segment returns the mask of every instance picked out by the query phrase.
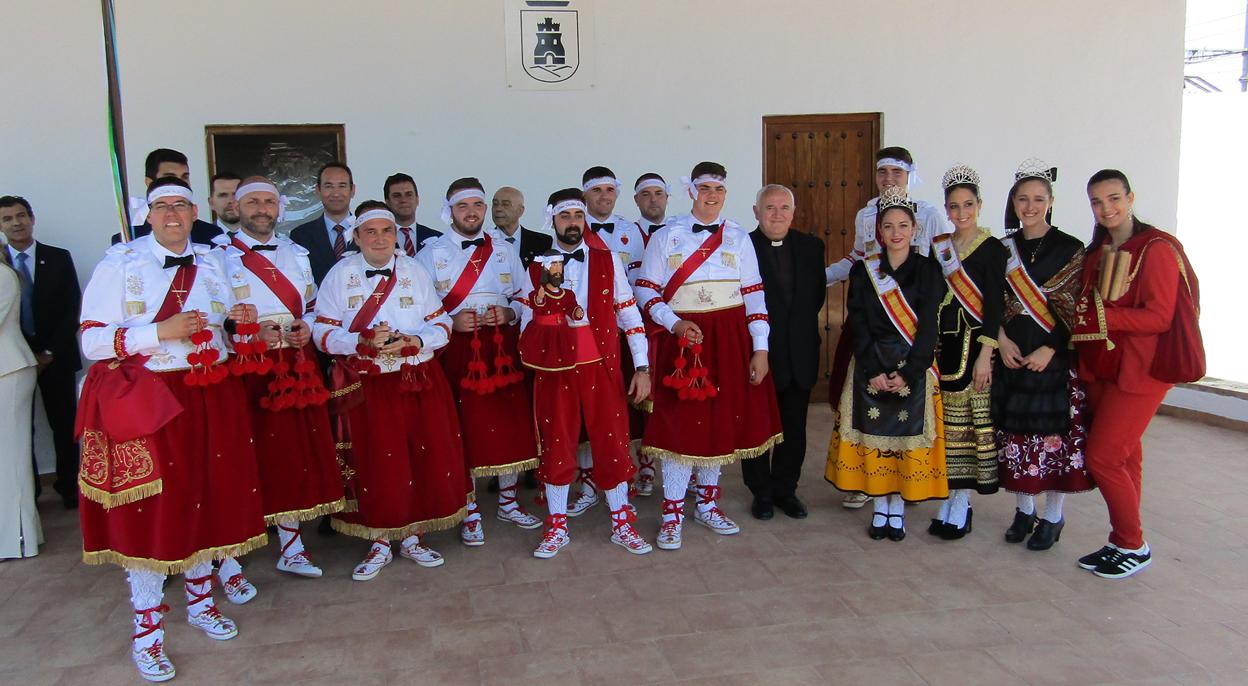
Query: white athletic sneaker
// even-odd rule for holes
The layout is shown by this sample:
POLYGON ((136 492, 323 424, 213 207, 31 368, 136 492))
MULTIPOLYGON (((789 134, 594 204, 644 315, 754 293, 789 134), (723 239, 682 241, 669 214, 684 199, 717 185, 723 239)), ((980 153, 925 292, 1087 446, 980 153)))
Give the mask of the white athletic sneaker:
POLYGON ((842 499, 842 507, 849 509, 861 509, 867 502, 871 500, 871 497, 863 493, 849 493, 842 499))
POLYGON ((738 525, 724 514, 717 506, 713 506, 708 510, 704 512, 700 509, 695 508, 694 519, 699 523, 709 528, 716 533, 722 535, 730 535, 738 533, 740 530, 738 525))
POLYGON ((597 491, 591 491, 581 490, 575 500, 568 505, 567 517, 577 517, 599 503, 600 501, 597 491))
POLYGON ((629 552, 635 554, 645 554, 652 551, 652 546, 644 540, 631 524, 625 524, 617 528, 614 528, 611 537, 611 542, 623 547, 629 552))
POLYGON ((132 658, 142 679, 152 682, 163 682, 174 678, 176 671, 172 663, 163 652, 163 611, 168 611, 168 606, 162 606, 144 611, 136 611, 135 626, 137 632, 132 638, 132 658), (149 640, 142 640, 149 636, 154 636, 149 640))
POLYGON ((518 504, 509 510, 505 510, 501 508, 496 511, 496 516, 499 520, 513 524, 522 529, 529 530, 537 528, 542 525, 542 520, 524 510, 518 504))
POLYGON ((239 634, 235 623, 222 615, 214 604, 208 604, 208 606, 197 614, 193 615, 188 614, 188 623, 192 626, 200 629, 210 638, 216 640, 230 640, 239 634))
POLYGON ((567 528, 567 515, 549 515, 546 520, 546 529, 542 540, 534 551, 533 556, 540 559, 553 558, 560 550, 570 542, 570 538, 567 528))
POLYGON ((474 547, 483 546, 485 542, 485 534, 480 520, 466 521, 461 525, 461 541, 464 545, 474 547))
POLYGON ((310 578, 320 578, 323 574, 322 570, 311 562, 311 561, 304 550, 289 556, 285 555, 280 555, 276 565, 276 570, 310 578))
POLYGON ((228 579, 222 580, 218 572, 217 580, 224 593, 227 600, 233 604, 240 605, 247 603, 257 595, 257 590, 241 573, 233 576, 228 579))
POLYGON ((370 548, 364 560, 354 568, 352 575, 353 580, 360 581, 367 581, 376 577, 382 569, 393 560, 393 554, 388 543, 384 545, 375 542, 370 548))
POLYGON ((445 561, 442 555, 436 551, 417 542, 414 544, 402 544, 399 551, 401 556, 414 561, 420 566, 430 568, 437 567, 443 565, 445 561))

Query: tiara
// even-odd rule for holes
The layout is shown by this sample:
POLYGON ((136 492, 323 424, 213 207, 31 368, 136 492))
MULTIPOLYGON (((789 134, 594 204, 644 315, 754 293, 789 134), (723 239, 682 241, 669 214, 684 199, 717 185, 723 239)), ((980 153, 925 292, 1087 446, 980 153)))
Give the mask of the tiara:
POLYGON ((1051 183, 1056 181, 1057 177, 1057 168, 1040 159, 1032 157, 1022 162, 1017 169, 1014 176, 1016 182, 1028 178, 1036 178, 1043 179, 1051 183))
POLYGON ((942 179, 942 188, 946 189, 958 184, 970 184, 977 188, 981 186, 981 178, 978 172, 969 166, 964 164, 959 164, 949 169, 944 175, 942 179))
POLYGON ((912 212, 916 211, 918 205, 908 199, 906 191, 902 188, 897 186, 892 186, 885 189, 877 202, 877 211, 882 214, 885 210, 896 207, 902 207, 907 208, 912 212))

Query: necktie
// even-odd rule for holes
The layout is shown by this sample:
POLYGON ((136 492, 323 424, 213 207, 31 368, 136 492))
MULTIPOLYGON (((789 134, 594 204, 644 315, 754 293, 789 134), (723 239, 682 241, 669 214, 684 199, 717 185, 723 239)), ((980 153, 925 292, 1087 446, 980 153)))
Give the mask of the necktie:
POLYGON ((510 244, 515 244, 516 240, 516 238, 513 234, 513 236, 507 236, 504 240, 510 244))
POLYGON ((254 246, 253 245, 252 250, 257 251, 276 251, 278 246, 275 244, 258 244, 254 246))
POLYGON ((609 233, 613 233, 614 227, 614 222, 600 223, 591 222, 591 229, 596 232, 603 230, 607 231, 609 233))
POLYGON ((405 252, 408 257, 414 257, 416 254, 416 247, 415 245, 411 227, 401 227, 400 230, 403 233, 405 241, 405 252))
POLYGON ((346 249, 344 234, 345 229, 340 225, 336 225, 332 228, 336 234, 335 240, 333 245, 333 249, 336 261, 341 259, 346 249))
POLYGON ((578 260, 584 262, 585 260, 585 254, 583 248, 579 248, 572 252, 562 254, 565 259, 565 261, 570 260, 578 260))
POLYGON ((384 269, 370 270, 365 270, 366 278, 371 278, 374 276, 392 277, 392 271, 389 267, 384 269))
POLYGON ((188 255, 179 257, 167 256, 166 255, 162 269, 167 269, 175 267, 182 267, 194 265, 194 255, 188 255))
POLYGON ((484 237, 479 237, 472 240, 465 240, 461 241, 461 249, 466 249, 471 246, 479 247, 484 245, 484 237))
POLYGON ((692 228, 693 233, 697 234, 696 233, 704 231, 710 233, 715 233, 719 229, 719 225, 710 225, 694 224, 692 228))
POLYGON ((27 337, 33 337, 35 333, 33 306, 33 278, 27 264, 30 255, 20 251, 17 255, 17 270, 21 278, 20 326, 23 332, 27 337))

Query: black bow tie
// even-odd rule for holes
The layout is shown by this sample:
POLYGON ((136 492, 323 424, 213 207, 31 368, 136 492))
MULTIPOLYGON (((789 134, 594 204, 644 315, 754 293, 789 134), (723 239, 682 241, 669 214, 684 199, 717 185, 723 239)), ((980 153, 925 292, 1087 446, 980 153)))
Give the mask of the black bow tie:
POLYGON ((257 244, 250 249, 257 251, 276 251, 278 247, 276 244, 257 244))
POLYGON ((179 257, 166 256, 164 262, 163 268, 168 269, 174 267, 192 266, 194 263, 194 255, 187 255, 179 257))
POLYGON ((461 249, 466 249, 471 246, 480 247, 484 245, 484 237, 478 237, 477 239, 469 240, 465 240, 461 241, 461 249))
POLYGON ((692 228, 693 233, 696 233, 704 231, 710 233, 715 233, 719 229, 719 225, 712 225, 694 224, 692 228))
POLYGON ((653 233, 658 230, 664 227, 666 224, 649 224, 649 233, 653 233))
POLYGON ((613 233, 615 226, 614 222, 601 223, 591 222, 590 226, 593 231, 597 232, 601 230, 605 230, 609 233, 613 233))
POLYGON ((392 276, 392 269, 388 268, 372 270, 365 270, 366 278, 371 278, 374 276, 383 276, 388 278, 392 276))
POLYGON ((577 250, 567 253, 563 253, 564 261, 573 260, 578 260, 584 262, 585 260, 585 253, 583 248, 578 248, 577 250))

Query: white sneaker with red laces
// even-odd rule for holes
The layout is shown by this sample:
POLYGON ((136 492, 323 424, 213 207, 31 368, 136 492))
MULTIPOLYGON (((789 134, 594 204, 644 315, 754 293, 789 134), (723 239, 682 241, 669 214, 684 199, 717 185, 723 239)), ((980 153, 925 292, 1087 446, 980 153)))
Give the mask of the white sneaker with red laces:
POLYGON ((168 611, 168 606, 161 605, 147 610, 136 611, 135 626, 137 631, 132 638, 132 658, 142 679, 152 682, 163 682, 174 678, 176 671, 172 663, 163 652, 163 613, 168 611))
POLYGON ((279 556, 276 566, 276 570, 310 578, 320 578, 323 574, 322 570, 314 564, 303 550, 293 555, 287 555, 283 554, 279 556))
POLYGON ((542 559, 552 558, 565 546, 571 541, 567 528, 567 515, 549 515, 546 520, 546 528, 542 541, 532 554, 536 557, 542 559))
POLYGON ((221 614, 215 605, 210 602, 199 613, 191 615, 188 610, 188 623, 192 626, 200 629, 210 638, 216 640, 228 640, 238 636, 238 630, 235 623, 221 614))
POLYGON ((682 544, 682 522, 678 519, 672 520, 664 521, 659 530, 656 540, 657 547, 664 550, 677 550, 681 548, 682 544))
POLYGON ((496 517, 501 521, 513 524, 522 529, 529 530, 537 528, 542 525, 542 520, 524 510, 517 503, 515 506, 507 510, 500 507, 496 513, 496 517))
POLYGON ((374 542, 363 561, 354 568, 352 575, 353 580, 360 581, 367 581, 376 577, 382 569, 393 560, 393 553, 388 542, 374 542))
POLYGON ((240 605, 244 604, 255 598, 257 594, 257 589, 240 573, 232 576, 228 579, 222 580, 219 574, 217 576, 218 583, 222 589, 227 600, 233 604, 240 605))
POLYGON ((470 521, 464 521, 461 527, 461 541, 464 545, 472 547, 483 546, 485 543, 485 537, 484 530, 479 519, 470 521))
POLYGON ((645 554, 652 551, 651 545, 640 536, 632 525, 636 520, 636 512, 626 503, 621 509, 612 511, 611 516, 613 527, 611 542, 621 546, 633 554, 645 554))
POLYGON ((717 506, 714 506, 704 512, 701 508, 695 509, 695 521, 709 528, 714 532, 721 535, 730 535, 739 533, 740 529, 738 525, 724 514, 717 506))
POLYGON ((418 538, 415 542, 408 543, 407 541, 400 545, 400 555, 405 558, 412 560, 422 567, 431 568, 443 565, 445 561, 442 555, 436 551, 421 544, 418 538))

